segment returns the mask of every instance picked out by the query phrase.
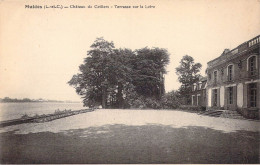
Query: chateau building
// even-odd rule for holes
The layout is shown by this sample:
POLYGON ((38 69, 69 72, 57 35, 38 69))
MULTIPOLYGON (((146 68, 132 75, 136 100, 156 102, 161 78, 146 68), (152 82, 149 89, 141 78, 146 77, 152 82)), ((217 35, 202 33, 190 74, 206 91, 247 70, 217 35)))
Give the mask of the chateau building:
POLYGON ((193 84, 192 88, 191 97, 191 103, 192 105, 206 107, 206 92, 207 78, 205 77, 200 77, 199 81, 198 82, 193 84))
POLYGON ((260 35, 248 41, 243 43, 232 50, 226 49, 223 52, 219 57, 207 63, 207 71, 206 104, 207 109, 215 109, 236 110, 244 116, 250 118, 259 118, 260 98, 260 81, 259 77, 260 71, 260 60, 259 56, 260 52, 260 35))

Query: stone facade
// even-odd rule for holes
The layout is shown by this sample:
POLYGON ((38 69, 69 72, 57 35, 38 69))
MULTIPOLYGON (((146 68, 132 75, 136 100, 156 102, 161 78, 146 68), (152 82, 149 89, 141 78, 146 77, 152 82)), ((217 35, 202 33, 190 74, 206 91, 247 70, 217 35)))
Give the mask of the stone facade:
POLYGON ((191 97, 191 105, 198 106, 206 107, 206 92, 207 78, 205 77, 201 77, 198 82, 193 84, 192 88, 191 97))
POLYGON ((260 101, 260 81, 259 77, 260 69, 260 60, 259 56, 260 52, 259 48, 260 46, 260 35, 248 41, 243 43, 237 47, 231 50, 225 49, 221 56, 207 63, 207 76, 206 99, 207 100, 206 105, 207 109, 215 109, 236 110, 244 116, 248 118, 259 118, 260 101))

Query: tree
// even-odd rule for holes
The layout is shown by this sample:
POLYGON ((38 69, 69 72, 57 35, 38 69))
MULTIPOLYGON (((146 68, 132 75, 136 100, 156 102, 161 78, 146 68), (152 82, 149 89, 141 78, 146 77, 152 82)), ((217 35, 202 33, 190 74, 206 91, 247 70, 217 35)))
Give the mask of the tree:
POLYGON ((161 97, 165 92, 164 82, 164 78, 163 75, 166 74, 166 66, 169 62, 169 55, 167 50, 166 49, 154 48, 150 49, 146 47, 135 51, 137 55, 136 57, 134 65, 134 74, 133 83, 136 89, 136 92, 140 95, 142 95, 148 97, 154 97, 158 99, 162 98, 161 97))
POLYGON ((109 87, 109 96, 110 100, 109 101, 111 106, 117 108, 122 108, 124 107, 124 103, 125 97, 129 94, 129 90, 133 90, 132 81, 133 70, 132 61, 135 57, 131 49, 115 49, 114 53, 110 55, 109 62, 108 61, 109 75, 108 79, 109 87))
POLYGON ((173 91, 166 93, 162 98, 162 107, 165 109, 173 109, 178 108, 181 104, 181 96, 179 92, 180 91, 173 91))
POLYGON ((166 49, 152 48, 154 49, 145 48, 134 51, 127 49, 115 49, 113 42, 106 41, 102 38, 97 38, 91 46, 91 50, 87 52, 87 56, 84 60, 84 63, 79 66, 80 73, 73 75, 72 79, 68 83, 75 88, 77 93, 82 96, 84 105, 87 106, 102 105, 103 109, 108 106, 112 108, 122 108, 133 105, 137 98, 144 98, 149 97, 153 99, 155 98, 159 100, 164 93, 164 78, 163 76, 166 72, 166 66, 169 61, 169 55, 166 49))
POLYGON ((193 83, 197 82, 199 79, 200 75, 199 73, 202 66, 200 63, 194 63, 194 61, 193 57, 186 55, 181 59, 180 64, 180 66, 176 68, 176 74, 179 76, 178 79, 181 84, 181 86, 179 90, 181 94, 185 97, 191 92, 192 88, 191 88, 193 83))
POLYGON ((84 59, 84 64, 83 64, 79 66, 79 71, 82 72, 78 74, 73 76, 72 78, 68 83, 76 89, 76 92, 84 98, 83 102, 85 106, 91 106, 94 104, 101 104, 104 109, 106 106, 107 92, 108 88, 109 70, 109 59, 110 55, 114 53, 114 46, 113 42, 110 42, 106 41, 102 38, 97 38, 91 46, 92 50, 88 51, 87 56, 88 57, 84 59))

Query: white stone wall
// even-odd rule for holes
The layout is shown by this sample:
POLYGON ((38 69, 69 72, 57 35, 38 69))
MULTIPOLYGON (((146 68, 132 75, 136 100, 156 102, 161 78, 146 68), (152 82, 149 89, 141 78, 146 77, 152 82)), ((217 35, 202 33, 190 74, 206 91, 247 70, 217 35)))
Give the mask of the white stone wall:
POLYGON ((239 83, 237 87, 237 106, 240 108, 244 107, 243 106, 243 84, 241 83, 239 83))
POLYGON ((192 95, 192 105, 194 105, 194 95, 192 95))
POLYGON ((226 87, 222 86, 220 88, 220 106, 223 107, 224 107, 224 100, 225 92, 225 88, 226 87))
POLYGON ((208 95, 208 100, 207 98, 208 102, 208 106, 211 107, 212 107, 211 96, 212 89, 210 88, 209 87, 207 91, 208 95))

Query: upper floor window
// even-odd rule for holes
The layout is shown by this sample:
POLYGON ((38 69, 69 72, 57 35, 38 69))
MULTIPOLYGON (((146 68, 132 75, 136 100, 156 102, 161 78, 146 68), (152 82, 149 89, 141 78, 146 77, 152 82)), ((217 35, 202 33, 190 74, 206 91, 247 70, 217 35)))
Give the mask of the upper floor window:
POLYGON ((233 79, 233 65, 229 65, 228 68, 228 81, 234 80, 233 79))
POLYGON ((217 71, 214 71, 214 83, 218 82, 217 81, 217 71))
POLYGON ((248 63, 249 67, 248 65, 249 69, 248 67, 249 71, 249 74, 252 76, 256 74, 256 56, 253 56, 249 58, 248 63))

